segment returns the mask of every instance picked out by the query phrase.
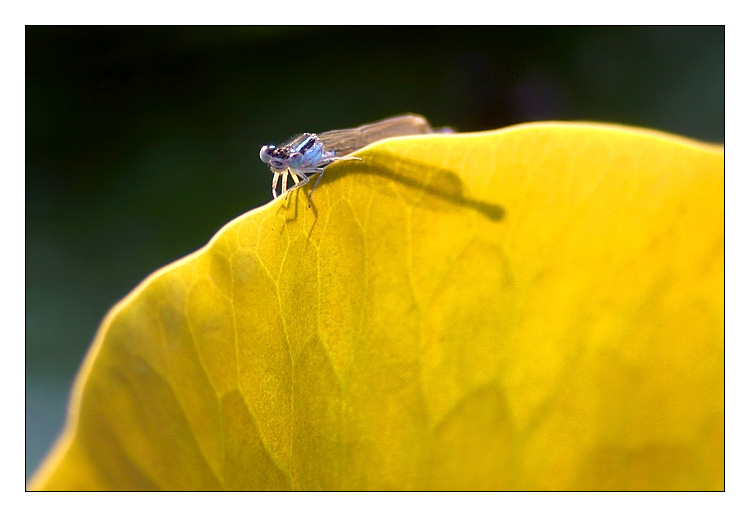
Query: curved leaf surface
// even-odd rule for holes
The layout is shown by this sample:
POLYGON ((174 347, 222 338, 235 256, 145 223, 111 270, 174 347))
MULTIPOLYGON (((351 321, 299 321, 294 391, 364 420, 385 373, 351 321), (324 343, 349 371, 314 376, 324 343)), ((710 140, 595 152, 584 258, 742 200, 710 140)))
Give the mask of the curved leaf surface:
POLYGON ((111 311, 102 325, 73 390, 68 427, 29 487, 35 489, 271 489, 333 490, 346 489, 723 490, 723 149, 656 132, 598 124, 536 123, 485 133, 428 136, 387 140, 358 152, 365 162, 343 162, 330 166, 308 210, 305 188, 242 216, 225 226, 205 248, 153 274, 111 311))

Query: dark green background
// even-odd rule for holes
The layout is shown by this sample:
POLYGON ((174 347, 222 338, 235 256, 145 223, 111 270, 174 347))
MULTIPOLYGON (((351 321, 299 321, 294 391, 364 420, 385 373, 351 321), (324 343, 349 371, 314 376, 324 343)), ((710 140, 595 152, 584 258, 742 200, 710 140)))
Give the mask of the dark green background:
POLYGON ((26 465, 28 477, 60 431, 71 381, 104 313, 151 272, 201 247, 229 220, 270 200, 270 173, 256 157, 261 144, 282 141, 300 131, 318 131, 353 126, 403 112, 422 113, 437 126, 450 125, 461 131, 487 130, 530 120, 590 120, 646 126, 718 143, 724 140, 724 27, 555 28, 496 27, 420 28, 254 28, 26 27, 26 465))

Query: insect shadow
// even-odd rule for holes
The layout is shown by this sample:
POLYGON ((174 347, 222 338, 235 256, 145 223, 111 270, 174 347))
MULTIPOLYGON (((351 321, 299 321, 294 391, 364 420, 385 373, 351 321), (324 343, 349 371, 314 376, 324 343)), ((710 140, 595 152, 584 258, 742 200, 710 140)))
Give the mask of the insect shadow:
MULTIPOLYGON (((413 191, 412 196, 415 204, 433 210, 449 212, 457 209, 462 206, 476 210, 489 219, 498 221, 504 218, 505 210, 502 206, 469 197, 465 191, 464 183, 456 173, 446 168, 431 166, 417 160, 408 159, 395 154, 380 152, 360 155, 362 160, 350 160, 327 173, 320 183, 333 182, 350 174, 377 176, 402 185, 413 191)), ((394 195, 400 195, 391 189, 386 189, 394 195)))

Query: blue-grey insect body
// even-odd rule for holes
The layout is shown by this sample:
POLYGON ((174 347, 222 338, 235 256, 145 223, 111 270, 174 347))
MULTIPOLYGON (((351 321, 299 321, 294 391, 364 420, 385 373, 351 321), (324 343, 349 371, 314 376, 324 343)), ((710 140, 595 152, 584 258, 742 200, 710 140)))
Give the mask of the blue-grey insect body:
POLYGON ((282 179, 281 194, 308 183, 310 174, 319 174, 309 196, 310 204, 312 199, 312 194, 320 181, 326 166, 338 160, 362 160, 348 155, 370 144, 390 137, 433 133, 432 127, 424 117, 412 114, 407 114, 386 119, 354 128, 330 131, 318 134, 312 133, 304 133, 283 146, 265 145, 260 150, 260 159, 269 166, 274 176, 272 182, 272 192, 275 199, 277 195, 276 188, 280 176, 282 179), (290 175, 295 185, 287 189, 287 179, 290 175))

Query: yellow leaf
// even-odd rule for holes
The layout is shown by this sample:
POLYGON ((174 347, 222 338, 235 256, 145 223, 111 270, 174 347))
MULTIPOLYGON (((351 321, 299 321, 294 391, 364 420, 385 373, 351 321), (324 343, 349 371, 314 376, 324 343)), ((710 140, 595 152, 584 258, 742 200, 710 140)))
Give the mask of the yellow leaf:
POLYGON ((205 248, 153 274, 107 315, 81 371, 72 396, 69 421, 61 439, 28 486, 33 489, 302 489, 723 490, 723 401, 723 148, 655 132, 624 127, 576 123, 537 123, 484 133, 410 137, 381 142, 357 153, 364 161, 331 165, 307 210, 306 188, 246 214, 225 226, 205 248))

